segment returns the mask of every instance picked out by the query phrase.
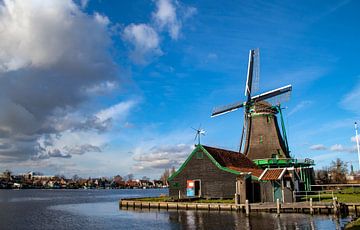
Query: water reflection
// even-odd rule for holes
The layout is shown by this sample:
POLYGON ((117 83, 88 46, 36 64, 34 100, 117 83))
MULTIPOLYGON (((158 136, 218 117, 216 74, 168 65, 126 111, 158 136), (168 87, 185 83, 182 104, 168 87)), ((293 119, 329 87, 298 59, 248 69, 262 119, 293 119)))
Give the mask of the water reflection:
POLYGON ((296 214, 288 213, 279 215, 270 213, 253 213, 247 218, 243 213, 229 212, 188 211, 169 211, 168 213, 170 222, 178 226, 183 229, 341 229, 347 221, 347 219, 339 219, 324 215, 317 215, 313 216, 306 214, 296 214))
POLYGON ((276 214, 266 213, 253 213, 247 218, 243 213, 220 211, 222 212, 214 211, 169 211, 153 209, 133 210, 132 208, 119 210, 118 201, 124 197, 147 196, 157 196, 167 191, 161 190, 103 190, 83 191, 79 190, 69 191, 41 191, 37 190, 19 191, 0 191, 0 229, 112 229, 193 229, 340 229, 348 219, 337 219, 332 216, 320 215, 311 216, 306 214, 281 214, 279 218, 276 214))

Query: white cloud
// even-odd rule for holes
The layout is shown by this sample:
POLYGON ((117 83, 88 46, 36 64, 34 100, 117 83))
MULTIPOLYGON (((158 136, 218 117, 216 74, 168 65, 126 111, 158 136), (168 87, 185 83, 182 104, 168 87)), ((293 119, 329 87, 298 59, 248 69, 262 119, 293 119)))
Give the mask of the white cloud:
POLYGON ((37 143, 38 143, 37 150, 37 154, 33 158, 34 160, 39 159, 48 159, 54 157, 70 158, 74 155, 81 155, 90 152, 101 152, 103 146, 107 143, 107 139, 105 135, 100 135, 95 132, 89 132, 79 131, 77 132, 65 131, 58 134, 44 135, 38 138, 37 143))
POLYGON ((163 53, 160 47, 161 39, 161 33, 165 31, 168 32, 172 40, 176 40, 179 38, 183 22, 192 16, 196 13, 196 8, 183 6, 176 1, 168 0, 156 0, 156 9, 152 14, 152 21, 138 24, 131 24, 125 27, 122 33, 122 39, 131 45, 130 58, 137 64, 141 64, 143 65, 149 63, 152 59, 162 55, 163 53))
POLYGON ((345 152, 352 153, 356 152, 356 146, 348 147, 344 147, 343 145, 339 144, 336 144, 332 145, 329 149, 331 150, 329 151, 338 152, 345 152))
POLYGON ((100 14, 96 12, 94 15, 95 20, 100 24, 106 26, 108 26, 110 22, 109 18, 106 16, 100 14))
POLYGON ((136 162, 133 168, 136 170, 160 169, 164 169, 174 167, 179 167, 180 164, 184 162, 193 149, 193 145, 179 144, 175 145, 156 146, 146 149, 139 147, 134 150, 133 160, 136 162))
POLYGON ((288 114, 288 116, 290 116, 303 109, 309 106, 314 102, 309 100, 305 100, 303 101, 302 101, 295 106, 288 114))
POLYGON ((345 150, 345 148, 340 144, 336 144, 334 146, 333 144, 330 148, 330 151, 339 152, 341 152, 345 150))
POLYGON ((325 150, 328 148, 322 144, 316 144, 309 147, 311 150, 325 150))
POLYGON ((103 122, 109 119, 113 119, 114 120, 120 118, 125 118, 136 103, 136 102, 132 100, 128 100, 130 101, 121 102, 110 107, 106 109, 102 110, 95 115, 99 120, 101 122, 103 122))
POLYGON ((157 33, 151 26, 144 24, 130 24, 124 29, 123 34, 123 39, 133 45, 133 50, 130 56, 132 60, 136 63, 140 64, 144 64, 148 62, 148 59, 154 57, 162 55, 162 52, 160 48, 160 39, 157 33))
POLYGON ((106 145, 110 141, 111 137, 108 137, 107 133, 98 131, 109 131, 113 125, 114 121, 119 122, 124 121, 127 117, 130 111, 136 103, 133 99, 128 101, 121 102, 100 111, 86 120, 78 114, 70 114, 70 119, 68 116, 63 120, 57 120, 57 129, 59 132, 52 134, 41 135, 37 140, 37 154, 33 159, 47 159, 51 157, 58 157, 69 158, 73 155, 81 155, 90 152, 102 152, 102 147, 106 145))
POLYGON ((166 168, 170 168, 173 166, 177 169, 185 160, 194 148, 194 134, 192 129, 173 130, 170 132, 158 134, 154 129, 156 127, 148 127, 151 129, 142 130, 141 138, 138 138, 136 145, 131 149, 133 164, 132 169, 138 173, 140 172, 144 173, 145 172, 154 175, 161 173, 166 168))
POLYGON ((94 41, 100 44, 104 43, 104 36, 93 34, 100 33, 104 33, 106 24, 104 24, 105 19, 100 20, 101 16, 97 14, 92 18, 81 12, 75 4, 71 0, 55 1, 51 0, 47 1, 37 1, 5 0, 0 6, 0 35, 1 39, 0 46, 0 71, 4 72, 17 70, 28 66, 39 67, 55 63, 65 56, 77 55, 77 58, 86 58, 87 49, 91 49, 96 47, 91 47, 94 41), (86 37, 87 30, 92 30, 93 35, 86 37), (86 33, 81 36, 81 32, 86 33))
POLYGON ((319 151, 328 150, 332 152, 351 153, 357 152, 356 151, 356 146, 352 146, 350 147, 344 146, 340 144, 335 144, 329 147, 326 146, 322 144, 316 144, 309 147, 310 150, 319 151))
MULTIPOLYGON (((108 130, 112 119, 120 119, 128 114, 129 102, 120 103, 111 108, 105 109, 94 115, 93 98, 95 93, 108 93, 118 86, 120 71, 109 52, 112 44, 109 27, 111 23, 107 17, 98 13, 90 15, 82 11, 81 7, 70 0, 25 1, 17 0, 0 1, 0 108, 0 144, 0 156, 9 161, 23 161, 36 157, 58 157, 69 158, 72 152, 77 153, 95 150, 106 142, 104 135, 99 135, 100 131, 108 130), (86 114, 92 114, 91 118, 86 114)), ((87 1, 83 1, 82 7, 86 7, 87 1)))
POLYGON ((170 0, 159 0, 156 2, 157 8, 156 12, 153 13, 153 17, 160 29, 166 29, 169 33, 171 38, 176 40, 178 38, 181 27, 181 23, 177 16, 175 4, 177 3, 170 0))
POLYGON ((118 86, 117 82, 111 81, 105 81, 107 82, 102 82, 99 84, 93 86, 86 89, 86 93, 89 94, 104 94, 112 91, 118 88, 118 86))

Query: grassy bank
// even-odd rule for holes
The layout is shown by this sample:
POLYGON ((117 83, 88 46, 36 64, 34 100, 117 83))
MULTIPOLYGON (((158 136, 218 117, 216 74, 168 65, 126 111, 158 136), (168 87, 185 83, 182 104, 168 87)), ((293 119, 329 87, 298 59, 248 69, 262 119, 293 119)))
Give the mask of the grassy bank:
MULTIPOLYGON (((320 201, 323 202, 331 202, 334 195, 334 197, 337 197, 338 201, 338 202, 353 203, 360 203, 360 188, 347 188, 345 189, 344 189, 336 191, 333 192, 333 196, 331 192, 325 193, 321 193, 320 196, 320 201)), ((314 202, 318 202, 319 200, 319 195, 315 194, 317 195, 309 195, 306 197, 302 197, 302 201, 305 201, 310 199, 308 198, 312 198, 314 202)))
MULTIPOLYGON (((344 188, 346 189, 339 190, 324 192, 320 192, 320 196, 314 192, 314 195, 308 195, 307 197, 303 196, 300 201, 309 201, 309 198, 312 198, 314 202, 332 202, 333 196, 338 198, 338 202, 345 203, 360 203, 360 188, 344 188)), ((220 203, 231 204, 235 203, 234 199, 208 199, 191 198, 179 200, 179 202, 196 203, 220 203)), ((159 197, 140 198, 134 199, 138 201, 153 202, 176 202, 171 198, 167 196, 163 195, 159 197)))
MULTIPOLYGON (((338 202, 347 203, 360 203, 360 195, 358 194, 348 194, 334 193, 334 197, 337 197, 338 201, 338 202)), ((332 194, 321 194, 320 199, 321 202, 331 202, 332 200, 332 194)), ((319 200, 319 196, 317 195, 309 195, 307 198, 308 201, 310 197, 311 198, 312 198, 314 202, 318 202, 319 200)), ((303 196, 302 201, 304 201, 307 199, 304 197, 303 196)))
POLYGON ((360 228, 360 218, 358 218, 358 219, 347 224, 345 227, 346 230, 359 230, 360 228))

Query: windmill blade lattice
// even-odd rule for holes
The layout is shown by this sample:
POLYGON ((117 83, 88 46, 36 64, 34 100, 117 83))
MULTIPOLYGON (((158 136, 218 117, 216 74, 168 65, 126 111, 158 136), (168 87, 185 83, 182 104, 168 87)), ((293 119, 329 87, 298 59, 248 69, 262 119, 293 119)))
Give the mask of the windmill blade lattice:
POLYGON ((254 93, 259 91, 260 75, 260 52, 258 48, 254 50, 254 58, 253 75, 253 80, 251 92, 254 93))
POLYGON ((198 143, 200 146, 201 136, 201 135, 205 136, 205 130, 203 129, 201 129, 201 124, 198 129, 196 129, 192 127, 192 129, 196 131, 196 132, 195 136, 194 141, 197 139, 198 139, 198 143))

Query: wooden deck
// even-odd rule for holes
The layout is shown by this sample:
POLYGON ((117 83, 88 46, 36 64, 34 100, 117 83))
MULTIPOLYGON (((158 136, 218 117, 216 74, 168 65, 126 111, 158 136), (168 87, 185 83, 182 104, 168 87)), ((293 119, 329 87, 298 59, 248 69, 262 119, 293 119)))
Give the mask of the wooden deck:
POLYGON ((232 211, 245 212, 247 215, 251 212, 274 212, 279 214, 282 213, 298 213, 321 214, 345 214, 351 212, 358 216, 360 209, 360 203, 338 203, 334 202, 330 203, 320 202, 307 202, 285 203, 263 203, 241 204, 235 205, 237 204, 211 203, 178 202, 156 202, 129 200, 124 199, 119 202, 119 209, 136 209, 181 210, 196 210, 219 211, 232 211))

